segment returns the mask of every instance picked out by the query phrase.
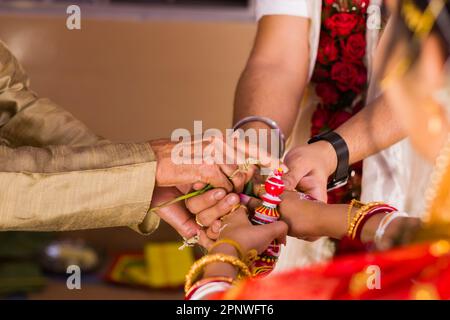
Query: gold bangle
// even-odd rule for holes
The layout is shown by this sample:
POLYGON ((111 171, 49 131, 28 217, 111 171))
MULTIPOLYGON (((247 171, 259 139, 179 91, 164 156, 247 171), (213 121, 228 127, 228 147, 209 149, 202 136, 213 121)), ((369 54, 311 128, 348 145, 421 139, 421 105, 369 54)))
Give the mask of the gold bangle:
POLYGON ((348 229, 347 234, 351 239, 354 239, 355 234, 354 233, 357 228, 356 228, 360 221, 369 210, 375 206, 377 206, 383 204, 385 204, 381 202, 371 202, 361 207, 355 215, 348 229))
POLYGON ((248 266, 238 258, 233 256, 222 254, 214 254, 205 256, 194 263, 191 267, 189 271, 186 276, 185 290, 186 294, 192 286, 194 282, 205 266, 209 265, 209 264, 218 262, 227 263, 239 269, 238 278, 245 277, 250 277, 251 273, 248 266))
POLYGON ((210 247, 209 252, 210 252, 215 248, 223 244, 227 244, 230 245, 235 248, 239 256, 239 260, 240 258, 242 260, 244 257, 243 251, 239 243, 231 239, 222 239, 217 241, 210 247))
POLYGON ((352 211, 353 207, 357 207, 360 208, 365 205, 364 204, 356 199, 354 199, 350 202, 347 215, 347 230, 349 229, 351 222, 352 211))
POLYGON ((190 288, 188 292, 186 292, 185 296, 187 297, 191 295, 192 291, 204 285, 205 284, 212 282, 226 282, 233 285, 234 281, 235 280, 229 277, 209 277, 211 278, 206 278, 198 281, 193 284, 190 288))

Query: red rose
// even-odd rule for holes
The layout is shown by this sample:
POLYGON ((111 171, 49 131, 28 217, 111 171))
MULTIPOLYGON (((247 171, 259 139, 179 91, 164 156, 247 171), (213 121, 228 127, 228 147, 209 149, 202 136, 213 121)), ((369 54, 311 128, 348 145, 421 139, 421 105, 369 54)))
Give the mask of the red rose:
POLYGON ((339 94, 336 88, 333 84, 326 82, 322 82, 318 84, 317 84, 315 89, 317 94, 322 100, 324 104, 334 104, 338 101, 339 97, 339 94))
POLYGON ((361 65, 356 68, 357 72, 355 84, 355 87, 352 89, 357 93, 359 93, 363 91, 367 84, 367 70, 365 66, 363 65, 361 65))
POLYGON ((331 38, 331 37, 324 33, 322 33, 320 37, 319 47, 318 52, 317 58, 320 63, 325 65, 329 63, 330 62, 334 61, 338 58, 339 52, 334 39, 331 38))
POLYGON ((357 0, 355 1, 357 5, 361 11, 362 13, 366 13, 367 11, 367 9, 370 4, 370 0, 357 0))
POLYGON ((360 21, 360 17, 358 15, 349 13, 338 13, 333 15, 325 20, 325 24, 326 28, 332 32, 332 35, 344 36, 348 36, 357 26, 360 21))
POLYGON ((334 4, 335 2, 335 0, 325 0, 325 4, 328 6, 330 6, 334 4))
POLYGON ((331 72, 331 79, 335 81, 338 88, 343 91, 354 90, 356 86, 358 71, 357 67, 351 63, 347 62, 338 62, 333 65, 331 72))
POLYGON ((322 81, 327 80, 330 78, 330 74, 329 71, 322 67, 318 64, 317 63, 312 76, 312 81, 317 83, 322 81))
POLYGON ((352 114, 348 112, 344 111, 339 111, 335 113, 328 123, 330 128, 334 130, 335 129, 336 129, 352 117, 352 114))
POLYGON ((311 124, 312 124, 311 131, 312 136, 314 136, 320 133, 325 126, 326 126, 330 116, 330 114, 323 106, 319 104, 312 117, 311 124))
POLYGON ((342 41, 341 43, 343 59, 349 61, 356 61, 360 60, 365 56, 366 50, 366 41, 365 37, 361 34, 355 34, 349 36, 346 42, 342 41))

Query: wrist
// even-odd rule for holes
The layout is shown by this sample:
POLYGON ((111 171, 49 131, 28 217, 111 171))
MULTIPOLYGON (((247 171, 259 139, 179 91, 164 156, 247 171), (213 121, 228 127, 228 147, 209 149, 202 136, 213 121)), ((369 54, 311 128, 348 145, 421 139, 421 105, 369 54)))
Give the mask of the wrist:
MULTIPOLYGON (((234 278, 238 275, 238 270, 233 266, 227 263, 218 262, 214 262, 207 266, 204 271, 204 278, 223 276, 228 277, 234 278)), ((219 245, 209 252, 209 254, 215 254, 220 253, 236 257, 240 256, 239 255, 236 249, 232 246, 228 244, 224 243, 219 245)))
POLYGON ((311 147, 316 149, 318 153, 318 159, 322 159, 324 161, 323 166, 324 164, 324 169, 327 175, 328 176, 332 175, 336 170, 338 161, 336 152, 332 145, 332 144, 327 141, 322 140, 314 143, 310 145, 311 147))

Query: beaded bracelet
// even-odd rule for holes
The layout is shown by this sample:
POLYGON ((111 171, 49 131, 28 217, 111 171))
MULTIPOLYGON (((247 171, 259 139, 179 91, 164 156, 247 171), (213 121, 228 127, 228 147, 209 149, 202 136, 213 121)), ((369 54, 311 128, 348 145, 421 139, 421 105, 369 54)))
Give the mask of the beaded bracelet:
POLYGON ((188 292, 191 287, 198 276, 204 268, 206 266, 212 263, 220 262, 229 264, 239 269, 238 278, 245 277, 251 277, 251 272, 248 266, 238 258, 233 256, 222 254, 215 254, 211 255, 207 255, 196 261, 191 267, 187 275, 186 274, 185 292, 188 292))

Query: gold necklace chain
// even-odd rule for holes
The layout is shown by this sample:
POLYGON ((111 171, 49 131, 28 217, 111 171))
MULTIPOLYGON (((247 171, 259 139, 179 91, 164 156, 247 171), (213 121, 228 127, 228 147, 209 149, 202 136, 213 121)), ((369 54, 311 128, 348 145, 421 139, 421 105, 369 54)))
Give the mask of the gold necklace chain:
POLYGON ((439 187, 442 185, 445 174, 450 164, 450 133, 444 146, 439 153, 438 157, 436 159, 435 167, 432 174, 430 182, 430 187, 426 191, 425 197, 426 201, 426 210, 425 221, 431 223, 433 206, 438 196, 439 187))

